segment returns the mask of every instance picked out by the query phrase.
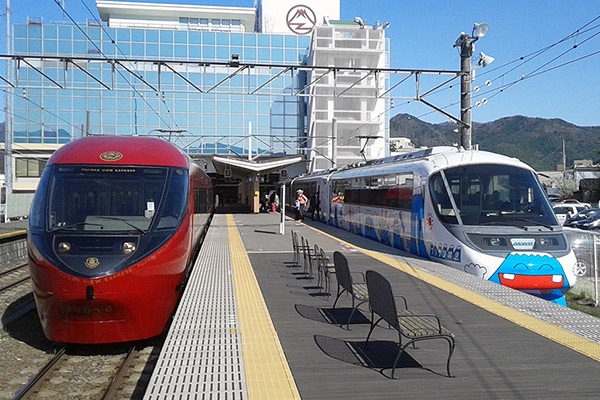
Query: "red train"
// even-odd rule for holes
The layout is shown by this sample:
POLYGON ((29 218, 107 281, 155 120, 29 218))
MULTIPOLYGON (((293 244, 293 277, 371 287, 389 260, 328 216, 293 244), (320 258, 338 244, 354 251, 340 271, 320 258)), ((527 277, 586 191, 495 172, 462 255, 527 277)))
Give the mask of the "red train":
POLYGON ((191 267, 193 256, 208 225, 213 212, 213 192, 211 178, 181 150, 167 141, 148 137, 100 136, 79 139, 64 146, 51 157, 42 176, 33 201, 29 224, 28 245, 29 265, 37 309, 46 337, 53 341, 72 343, 106 343, 139 340, 160 334, 171 316, 191 267))

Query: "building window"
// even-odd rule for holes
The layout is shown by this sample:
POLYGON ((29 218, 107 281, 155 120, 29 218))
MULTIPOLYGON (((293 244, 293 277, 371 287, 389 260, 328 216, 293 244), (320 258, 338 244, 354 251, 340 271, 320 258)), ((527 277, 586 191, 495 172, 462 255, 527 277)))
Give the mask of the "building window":
POLYGON ((40 177, 46 165, 47 160, 44 160, 32 158, 16 158, 16 169, 15 173, 17 178, 36 178, 40 177))

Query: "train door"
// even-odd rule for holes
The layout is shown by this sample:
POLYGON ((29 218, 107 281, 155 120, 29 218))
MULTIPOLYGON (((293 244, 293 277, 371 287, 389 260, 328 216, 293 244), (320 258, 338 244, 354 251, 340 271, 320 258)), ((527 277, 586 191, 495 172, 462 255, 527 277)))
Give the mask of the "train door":
POLYGON ((423 235, 424 207, 424 199, 426 179, 415 173, 414 185, 411 210, 411 253, 428 259, 428 254, 423 235))

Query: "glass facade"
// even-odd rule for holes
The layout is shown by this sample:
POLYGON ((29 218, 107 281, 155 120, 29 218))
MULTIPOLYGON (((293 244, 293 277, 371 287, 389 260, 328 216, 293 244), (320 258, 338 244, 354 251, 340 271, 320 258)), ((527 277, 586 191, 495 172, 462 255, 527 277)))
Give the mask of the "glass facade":
POLYGON ((229 62, 233 54, 239 54, 239 62, 264 64, 297 65, 305 63, 310 44, 310 37, 304 36, 236 32, 240 21, 223 19, 206 21, 182 18, 179 23, 188 27, 183 30, 129 29, 94 26, 29 23, 13 26, 13 53, 17 55, 73 57, 76 65, 55 59, 14 63, 12 74, 18 88, 13 93, 13 143, 63 144, 84 135, 89 128, 89 134, 122 135, 173 135, 176 143, 191 153, 213 154, 248 153, 248 133, 252 132, 253 153, 262 152, 273 154, 296 154, 298 137, 306 135, 306 105, 303 97, 286 96, 306 83, 306 75, 280 74, 281 68, 250 68, 226 80, 237 69, 225 66, 193 64, 188 62, 229 62), (197 30, 189 27, 205 24, 230 28, 230 32, 197 30), (168 63, 176 72, 147 60, 183 61, 181 65, 168 63), (105 58, 122 60, 114 64, 106 62, 105 58), (247 93, 264 84, 254 96, 247 93), (90 61, 82 58, 98 58, 90 61))

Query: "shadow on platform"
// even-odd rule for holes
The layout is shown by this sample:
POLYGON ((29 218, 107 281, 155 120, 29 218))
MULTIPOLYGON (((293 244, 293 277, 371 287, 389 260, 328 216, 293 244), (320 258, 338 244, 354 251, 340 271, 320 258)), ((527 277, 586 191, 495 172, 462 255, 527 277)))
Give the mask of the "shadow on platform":
POLYGON ((243 204, 239 203, 228 203, 217 207, 215 213, 218 214, 250 214, 250 208, 247 206, 243 204))
MULTIPOLYGON (((295 304, 295 308, 299 315, 306 319, 318 322, 335 325, 346 325, 352 312, 352 308, 339 307, 335 309, 318 307, 299 304, 295 304)), ((370 321, 359 309, 355 312, 350 321, 350 325, 369 325, 370 321)))
MULTIPOLYGON (((326 355, 334 359, 350 364, 363 367, 377 371, 381 374, 389 378, 384 372, 393 368, 395 359, 398 353, 399 348, 397 343, 393 341, 369 341, 369 348, 366 347, 366 341, 352 341, 320 335, 314 335, 315 342, 319 349, 326 355)), ((396 369, 409 368, 424 368, 405 351, 401 356, 396 365, 396 369)))

